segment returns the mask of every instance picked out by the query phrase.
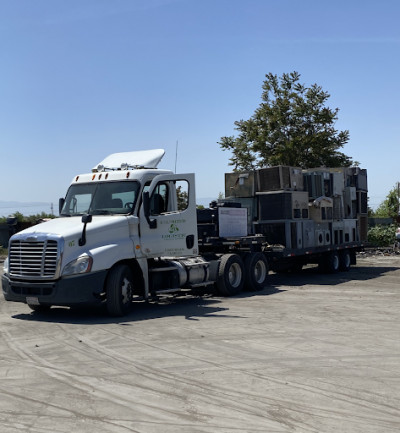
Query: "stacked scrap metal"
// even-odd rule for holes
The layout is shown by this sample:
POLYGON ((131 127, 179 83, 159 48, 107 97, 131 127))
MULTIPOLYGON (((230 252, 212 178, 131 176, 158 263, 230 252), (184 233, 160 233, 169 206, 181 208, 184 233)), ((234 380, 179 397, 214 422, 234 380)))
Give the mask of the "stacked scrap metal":
POLYGON ((367 207, 367 171, 357 167, 345 168, 318 168, 305 170, 288 166, 277 166, 246 172, 225 174, 225 199, 221 202, 237 202, 248 209, 248 234, 260 233, 266 235, 270 243, 282 245, 288 248, 306 248, 366 240, 367 207))

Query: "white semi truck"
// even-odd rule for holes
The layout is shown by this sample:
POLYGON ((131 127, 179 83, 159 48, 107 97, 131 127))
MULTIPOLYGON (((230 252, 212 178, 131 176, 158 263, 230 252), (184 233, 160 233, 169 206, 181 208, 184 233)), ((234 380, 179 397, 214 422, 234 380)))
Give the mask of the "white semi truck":
MULTIPOLYGON (((86 174, 74 176, 65 198, 60 199, 60 217, 24 230, 12 236, 9 243, 9 254, 4 264, 2 287, 5 300, 26 303, 33 311, 46 311, 52 306, 74 306, 103 303, 110 315, 121 316, 130 312, 135 300, 147 300, 165 293, 213 285, 219 294, 227 296, 239 293, 242 289, 259 290, 266 287, 269 269, 279 272, 298 270, 306 263, 318 263, 327 271, 347 270, 355 260, 355 251, 362 247, 355 218, 346 236, 346 224, 336 220, 327 211, 334 201, 324 196, 310 202, 302 190, 302 197, 308 201, 305 205, 293 202, 289 216, 267 218, 268 209, 280 200, 276 191, 263 192, 251 185, 250 197, 230 197, 203 211, 196 211, 195 174, 178 174, 156 168, 165 153, 163 149, 112 154, 86 174), (315 207, 314 214, 328 216, 327 221, 310 220, 309 206, 315 207), (311 230, 313 241, 303 244, 299 240, 310 236, 311 230), (282 239, 267 239, 272 234, 281 233, 282 239)), ((231 175, 227 181, 229 191, 245 181, 257 177, 252 173, 239 174, 233 188, 231 175)))

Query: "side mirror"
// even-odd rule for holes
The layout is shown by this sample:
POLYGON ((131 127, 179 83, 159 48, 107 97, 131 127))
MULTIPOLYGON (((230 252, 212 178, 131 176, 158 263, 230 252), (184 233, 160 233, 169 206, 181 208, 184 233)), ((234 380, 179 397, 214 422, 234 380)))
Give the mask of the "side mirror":
POLYGON ((9 216, 8 218, 7 216, 6 222, 8 226, 16 226, 18 222, 17 218, 13 216, 9 216))
POLYGON ((10 237, 18 231, 18 221, 17 217, 12 216, 8 216, 6 220, 8 227, 9 231, 9 235, 10 237))
POLYGON ((154 229, 157 228, 157 220, 155 219, 150 220, 150 199, 149 192, 147 191, 143 193, 142 202, 143 200, 143 208, 145 217, 150 229, 154 229))
POLYGON ((79 246, 82 246, 86 244, 86 225, 92 221, 92 215, 88 214, 86 214, 82 216, 82 222, 84 225, 81 238, 80 238, 78 242, 79 246))
POLYGON ((82 223, 86 224, 92 222, 92 215, 90 214, 84 214, 82 217, 82 223))
POLYGON ((60 198, 59 201, 59 213, 60 215, 65 202, 65 199, 64 198, 60 198))

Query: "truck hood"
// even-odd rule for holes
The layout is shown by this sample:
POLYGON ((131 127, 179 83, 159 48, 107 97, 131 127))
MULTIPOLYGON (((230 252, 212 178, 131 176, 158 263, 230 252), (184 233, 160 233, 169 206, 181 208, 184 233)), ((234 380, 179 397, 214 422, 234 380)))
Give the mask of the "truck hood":
MULTIPOLYGON (((26 229, 20 232, 18 232, 16 236, 23 236, 25 237, 30 235, 35 236, 46 234, 64 238, 65 240, 77 237, 78 240, 82 233, 84 224, 81 221, 81 215, 76 217, 68 217, 56 218, 46 222, 41 223, 26 229)), ((93 216, 92 222, 87 224, 86 232, 87 236, 91 233, 95 232, 97 233, 115 229, 128 224, 126 216, 117 216, 93 216)))
POLYGON ((33 226, 15 234, 12 238, 13 240, 42 241, 49 239, 56 239, 60 241, 61 254, 62 260, 62 267, 83 254, 89 254, 94 257, 94 262, 92 271, 107 269, 113 265, 118 259, 131 258, 134 253, 134 240, 130 231, 137 222, 137 217, 118 215, 111 216, 93 216, 92 222, 88 223, 86 227, 86 243, 82 246, 79 245, 79 239, 81 238, 84 225, 81 220, 81 217, 70 217, 58 218, 33 226))

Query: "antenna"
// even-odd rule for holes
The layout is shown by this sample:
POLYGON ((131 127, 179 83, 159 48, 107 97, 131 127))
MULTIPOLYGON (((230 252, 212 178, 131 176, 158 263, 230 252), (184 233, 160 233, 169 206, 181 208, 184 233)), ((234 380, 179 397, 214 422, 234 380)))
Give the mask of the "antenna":
POLYGON ((175 163, 175 175, 176 173, 177 162, 178 150, 178 139, 176 142, 176 148, 175 163))

